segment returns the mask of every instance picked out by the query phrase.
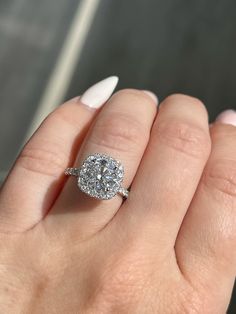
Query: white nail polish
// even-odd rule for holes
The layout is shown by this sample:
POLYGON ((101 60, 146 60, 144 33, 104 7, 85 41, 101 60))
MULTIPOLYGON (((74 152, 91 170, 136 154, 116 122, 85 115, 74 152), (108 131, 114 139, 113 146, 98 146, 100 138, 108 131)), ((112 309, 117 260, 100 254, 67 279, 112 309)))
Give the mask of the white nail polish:
POLYGON ((217 117, 216 121, 226 124, 230 124, 234 126, 236 126, 236 111, 232 110, 227 110, 223 112, 217 117))
POLYGON ((159 101, 157 96, 152 92, 148 90, 143 90, 143 92, 147 94, 151 99, 152 97, 152 99, 158 106, 159 101))
POLYGON ((117 76, 111 76, 99 82, 92 86, 84 92, 84 93, 80 98, 80 102, 81 102, 85 105, 91 108, 97 109, 99 108, 109 99, 117 85, 118 81, 119 80, 117 76))

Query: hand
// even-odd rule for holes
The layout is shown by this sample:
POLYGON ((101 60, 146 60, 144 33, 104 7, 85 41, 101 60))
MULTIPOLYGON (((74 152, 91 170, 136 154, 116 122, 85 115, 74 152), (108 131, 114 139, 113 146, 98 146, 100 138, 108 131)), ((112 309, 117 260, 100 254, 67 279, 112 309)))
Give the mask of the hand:
POLYGON ((47 118, 23 149, 1 190, 0 201, 0 312, 9 314, 28 313, 66 314, 87 313, 133 313, 137 314, 168 313, 225 313, 230 299, 236 270, 236 127, 218 122, 209 127, 206 109, 198 99, 182 95, 171 95, 162 102, 157 113, 157 106, 154 98, 144 91, 127 89, 118 92, 99 110, 115 87, 116 78, 112 77, 92 87, 80 98, 73 99, 61 106, 47 118), (81 192, 76 185, 76 178, 63 175, 65 168, 79 165, 90 153, 105 153, 121 161, 125 168, 124 187, 132 186, 129 198, 125 202, 119 195, 108 201, 99 201, 81 192))

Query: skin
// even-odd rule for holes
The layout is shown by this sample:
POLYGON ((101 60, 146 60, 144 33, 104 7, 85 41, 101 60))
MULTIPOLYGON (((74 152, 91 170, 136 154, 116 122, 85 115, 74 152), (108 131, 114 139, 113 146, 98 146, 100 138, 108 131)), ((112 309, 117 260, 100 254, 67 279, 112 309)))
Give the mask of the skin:
POLYGON ((1 190, 0 203, 0 313, 16 314, 59 313, 133 313, 137 314, 168 313, 225 313, 231 296, 236 268, 236 127, 215 122, 209 129, 207 112, 203 104, 197 99, 183 95, 171 95, 162 102, 158 110, 152 99, 142 91, 128 89, 117 92, 99 112, 89 109, 76 99, 70 101, 61 106, 47 118, 23 149, 1 190), (80 192, 73 177, 67 178, 63 173, 67 166, 78 166, 87 155, 95 152, 106 153, 122 161, 126 170, 124 186, 132 185, 130 196, 124 203, 118 196, 109 201, 99 201, 88 197, 80 192))

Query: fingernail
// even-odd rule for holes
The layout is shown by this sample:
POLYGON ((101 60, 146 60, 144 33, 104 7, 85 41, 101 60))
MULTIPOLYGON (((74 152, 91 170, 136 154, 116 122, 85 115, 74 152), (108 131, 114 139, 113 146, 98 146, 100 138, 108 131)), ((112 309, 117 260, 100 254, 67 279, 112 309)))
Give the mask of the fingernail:
POLYGON ((117 76, 111 76, 97 83, 86 90, 80 98, 80 102, 81 102, 85 105, 91 108, 97 109, 99 108, 109 99, 117 85, 118 81, 119 80, 117 76))
POLYGON ((145 92, 148 96, 149 94, 149 98, 150 96, 154 102, 158 105, 159 101, 157 96, 155 96, 157 95, 152 92, 148 90, 143 90, 143 92, 145 92))
POLYGON ((236 111, 232 110, 225 110, 227 111, 223 111, 216 119, 216 121, 221 122, 219 123, 229 124, 235 126, 236 126, 236 111))

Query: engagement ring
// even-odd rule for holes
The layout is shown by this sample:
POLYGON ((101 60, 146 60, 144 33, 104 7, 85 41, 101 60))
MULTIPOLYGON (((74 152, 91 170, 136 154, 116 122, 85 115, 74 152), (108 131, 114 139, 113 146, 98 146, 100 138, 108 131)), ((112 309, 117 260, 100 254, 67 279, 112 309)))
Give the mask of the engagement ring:
POLYGON ((124 167, 120 162, 113 158, 109 156, 102 154, 96 153, 88 156, 82 164, 80 168, 68 168, 65 170, 65 174, 75 176, 77 177, 77 184, 81 191, 92 197, 103 200, 107 200, 112 198, 119 193, 122 197, 127 198, 129 193, 129 191, 121 186, 124 176, 124 167))

